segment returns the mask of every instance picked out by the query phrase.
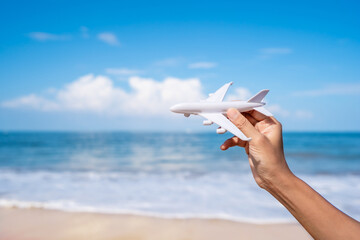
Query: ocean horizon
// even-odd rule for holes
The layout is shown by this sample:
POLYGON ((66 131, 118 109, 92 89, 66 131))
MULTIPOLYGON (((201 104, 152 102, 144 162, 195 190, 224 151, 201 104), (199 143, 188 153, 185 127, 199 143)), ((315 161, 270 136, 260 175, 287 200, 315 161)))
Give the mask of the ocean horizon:
MULTIPOLYGON (((170 218, 216 218, 258 223, 295 222, 295 220, 280 203, 264 190, 258 187, 253 179, 244 149, 236 147, 222 152, 219 147, 231 134, 218 135, 212 132, 188 133, 175 132, 77 131, 1 131, 0 136, 0 207, 40 208, 79 212, 91 212, 137 214, 170 218)), ((286 158, 292 171, 325 197, 338 208, 356 219, 360 221, 360 132, 284 132, 284 145, 286 158)))

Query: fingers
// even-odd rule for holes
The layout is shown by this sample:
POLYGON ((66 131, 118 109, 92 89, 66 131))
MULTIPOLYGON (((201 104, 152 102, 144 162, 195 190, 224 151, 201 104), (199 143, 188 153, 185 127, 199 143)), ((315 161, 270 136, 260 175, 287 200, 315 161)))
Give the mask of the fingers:
POLYGON ((269 118, 277 125, 281 125, 281 124, 276 118, 272 116, 272 117, 269 118))
POLYGON ((259 122, 259 121, 255 119, 255 118, 251 116, 249 112, 243 112, 242 115, 247 118, 252 125, 254 125, 259 122))
POLYGON ((238 110, 234 108, 230 108, 227 112, 227 115, 232 122, 248 137, 254 139, 254 138, 258 138, 260 135, 260 134, 250 122, 250 121, 241 114, 238 110))
POLYGON ((251 113, 245 112, 241 114, 248 119, 251 124, 255 126, 256 122, 257 123, 259 122, 249 114, 251 113))
POLYGON ((220 150, 226 150, 231 147, 237 146, 244 147, 246 146, 246 142, 243 141, 238 138, 239 137, 234 136, 234 137, 228 139, 222 144, 220 148, 222 149, 220 150))
POLYGON ((262 121, 267 118, 268 118, 267 116, 255 110, 250 111, 248 112, 249 114, 250 115, 255 119, 258 121, 262 121))

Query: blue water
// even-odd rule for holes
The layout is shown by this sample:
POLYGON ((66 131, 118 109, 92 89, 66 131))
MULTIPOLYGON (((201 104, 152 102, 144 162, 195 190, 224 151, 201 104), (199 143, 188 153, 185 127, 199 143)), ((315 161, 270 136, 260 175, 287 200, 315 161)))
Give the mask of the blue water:
MULTIPOLYGON (((130 213, 168 217, 192 217, 221 218, 254 222, 283 222, 294 221, 293 217, 275 200, 266 192, 258 187, 253 180, 246 156, 242 148, 234 148, 224 152, 219 149, 220 144, 231 134, 219 135, 212 133, 191 134, 179 133, 137 133, 121 132, 91 133, 12 132, 0 134, 0 206, 36 207, 74 211, 85 211, 115 213, 130 213)), ((286 157, 292 171, 307 182, 341 210, 359 220, 360 216, 360 133, 285 133, 284 138, 286 157)))

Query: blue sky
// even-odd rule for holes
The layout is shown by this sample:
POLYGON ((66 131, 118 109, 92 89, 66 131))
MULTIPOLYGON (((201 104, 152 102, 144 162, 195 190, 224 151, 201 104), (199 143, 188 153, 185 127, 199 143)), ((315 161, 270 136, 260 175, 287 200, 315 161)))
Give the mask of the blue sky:
POLYGON ((217 1, 181 1, 177 2, 155 1, 30 1, 3 1, 0 10, 1 29, 0 40, 0 129, 5 130, 170 130, 202 131, 210 129, 201 125, 202 118, 194 117, 187 119, 169 112, 166 108, 174 102, 200 99, 229 81, 235 82, 229 92, 230 98, 246 98, 264 88, 271 89, 266 102, 287 131, 360 131, 360 6, 356 1, 302 1, 296 4, 285 1, 257 1, 252 3, 217 1))

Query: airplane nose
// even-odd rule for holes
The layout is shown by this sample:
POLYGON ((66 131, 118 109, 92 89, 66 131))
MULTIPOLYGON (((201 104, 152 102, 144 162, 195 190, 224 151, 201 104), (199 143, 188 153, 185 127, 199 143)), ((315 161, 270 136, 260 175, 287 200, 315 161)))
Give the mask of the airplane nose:
POLYGON ((181 104, 177 104, 171 107, 170 110, 171 111, 177 113, 184 113, 184 111, 186 108, 186 106, 184 104, 180 103, 181 104))
POLYGON ((170 111, 175 112, 177 111, 178 107, 179 106, 175 105, 171 107, 170 110, 170 111))

